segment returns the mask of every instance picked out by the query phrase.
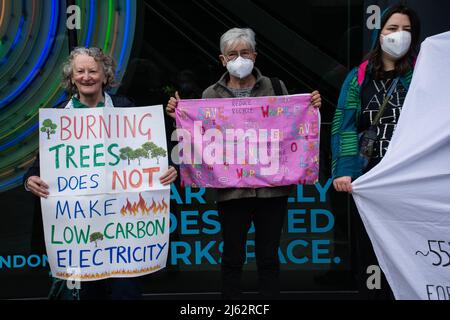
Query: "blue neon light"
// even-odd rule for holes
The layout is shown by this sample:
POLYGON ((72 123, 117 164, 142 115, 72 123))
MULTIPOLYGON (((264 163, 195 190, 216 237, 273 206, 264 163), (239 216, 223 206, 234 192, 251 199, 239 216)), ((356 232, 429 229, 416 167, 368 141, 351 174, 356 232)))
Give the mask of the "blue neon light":
POLYGON ((94 17, 95 7, 94 0, 90 0, 90 10, 89 21, 88 32, 85 44, 85 47, 89 47, 90 44, 92 40, 93 29, 94 21, 94 17))
POLYGON ((26 19, 22 16, 20 21, 18 30, 12 44, 10 48, 3 58, 0 61, 0 66, 1 66, 6 63, 9 57, 16 46, 20 38, 25 20, 26 19))
MULTIPOLYGON (((38 129, 38 122, 34 123, 32 127, 31 127, 20 135, 12 140, 9 141, 0 146, 0 152, 10 147, 24 139, 29 134, 38 129)), ((67 96, 66 92, 64 92, 60 97, 55 104, 55 106, 62 102, 67 96)))
POLYGON ((125 50, 127 49, 127 43, 129 35, 130 19, 130 15, 131 11, 130 6, 130 1, 126 0, 126 16, 125 27, 124 38, 123 42, 120 56, 117 70, 116 72, 116 76, 118 75, 121 70, 125 54, 125 50))
POLYGON ((17 89, 4 99, 5 100, 0 101, 0 110, 4 107, 21 92, 25 89, 25 87, 29 85, 38 72, 42 64, 48 56, 50 49, 51 45, 55 38, 56 24, 56 18, 59 7, 58 0, 52 0, 52 10, 51 23, 49 33, 45 44, 44 49, 41 54, 37 63, 30 74, 28 76, 17 89))
POLYGON ((30 133, 38 129, 38 123, 35 123, 35 124, 24 132, 19 136, 11 140, 0 146, 0 152, 3 151, 8 148, 15 144, 24 138, 30 133))
POLYGON ((10 180, 7 180, 5 183, 1 184, 0 185, 0 190, 3 189, 4 189, 10 186, 20 182, 23 180, 23 176, 24 176, 23 174, 10 180))
POLYGON ((19 40, 20 36, 22 32, 23 27, 25 20, 26 19, 22 16, 19 24, 19 28, 14 40, 11 46, 11 49, 13 49, 17 44, 19 40))

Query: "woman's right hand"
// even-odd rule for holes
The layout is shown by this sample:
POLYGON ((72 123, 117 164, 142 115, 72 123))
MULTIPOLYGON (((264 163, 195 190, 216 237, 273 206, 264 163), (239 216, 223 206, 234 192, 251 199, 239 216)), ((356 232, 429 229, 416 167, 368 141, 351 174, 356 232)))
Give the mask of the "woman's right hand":
POLYGON ((344 176, 334 179, 333 184, 333 185, 336 191, 341 192, 345 192, 352 193, 352 184, 351 186, 352 178, 349 176, 344 176))
POLYGON ((175 93, 175 97, 171 97, 168 102, 166 109, 166 113, 171 117, 174 119, 176 118, 175 111, 175 107, 176 109, 179 99, 180 101, 180 97, 177 90, 175 93))
POLYGON ((47 198, 49 194, 48 189, 49 187, 40 177, 36 176, 31 176, 27 179, 26 183, 26 187, 35 195, 39 197, 47 198))

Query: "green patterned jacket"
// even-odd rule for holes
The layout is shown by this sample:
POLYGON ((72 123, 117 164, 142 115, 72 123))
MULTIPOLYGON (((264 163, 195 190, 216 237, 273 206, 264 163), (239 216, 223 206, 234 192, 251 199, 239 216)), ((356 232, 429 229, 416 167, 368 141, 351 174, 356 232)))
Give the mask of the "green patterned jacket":
MULTIPOLYGON (((361 91, 364 87, 372 78, 368 61, 364 61, 359 67, 355 67, 348 75, 342 87, 334 117, 332 125, 331 148, 332 146, 332 173, 333 179, 344 176, 350 176, 354 180, 362 174, 362 170, 359 157, 358 142, 358 130, 357 130, 361 112, 361 91)), ((411 69, 399 79, 407 91, 412 79, 413 70, 411 69)))

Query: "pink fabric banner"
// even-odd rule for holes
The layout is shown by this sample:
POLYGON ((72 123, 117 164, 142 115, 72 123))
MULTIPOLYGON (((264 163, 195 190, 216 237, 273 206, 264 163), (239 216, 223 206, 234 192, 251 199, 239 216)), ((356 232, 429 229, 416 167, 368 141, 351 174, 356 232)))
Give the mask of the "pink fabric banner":
POLYGON ((318 110, 310 105, 310 94, 288 96, 237 98, 185 100, 179 101, 176 111, 177 129, 171 140, 180 141, 173 151, 172 157, 180 166, 182 184, 194 187, 227 188, 231 187, 244 188, 252 188, 301 184, 313 184, 318 181, 319 160, 320 114, 318 110))

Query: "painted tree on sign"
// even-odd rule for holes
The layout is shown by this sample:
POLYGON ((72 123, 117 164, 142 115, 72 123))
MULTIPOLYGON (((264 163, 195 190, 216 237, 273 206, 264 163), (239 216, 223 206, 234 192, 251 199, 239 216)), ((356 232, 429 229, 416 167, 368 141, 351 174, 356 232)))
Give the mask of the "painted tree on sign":
POLYGON ((95 247, 97 247, 98 241, 102 241, 103 239, 103 234, 100 232, 96 232, 90 235, 90 243, 95 242, 95 247))
POLYGON ((161 147, 157 147, 151 151, 151 157, 157 159, 157 164, 159 164, 159 158, 162 157, 166 157, 167 154, 165 149, 161 147))
POLYGON ((147 158, 151 158, 151 151, 156 148, 157 148, 157 145, 155 143, 151 142, 147 142, 143 144, 142 147, 147 153, 147 158))
POLYGON ((41 129, 41 132, 46 133, 47 133, 47 139, 50 139, 51 134, 55 134, 56 132, 57 125, 53 123, 51 119, 47 119, 43 121, 41 129))
POLYGON ((162 157, 166 157, 167 153, 165 149, 161 147, 158 147, 155 143, 151 142, 147 142, 141 146, 146 151, 148 155, 147 157, 150 158, 156 158, 157 160, 158 165, 159 163, 159 158, 162 157))
POLYGON ((138 160, 139 165, 141 165, 141 159, 144 158, 148 158, 148 154, 147 151, 142 148, 137 148, 139 149, 134 150, 134 158, 138 160))
POLYGON ((128 165, 130 165, 130 161, 133 160, 134 154, 133 149, 129 147, 124 147, 126 148, 122 148, 118 151, 120 151, 120 157, 122 160, 126 160, 128 161, 128 165))

